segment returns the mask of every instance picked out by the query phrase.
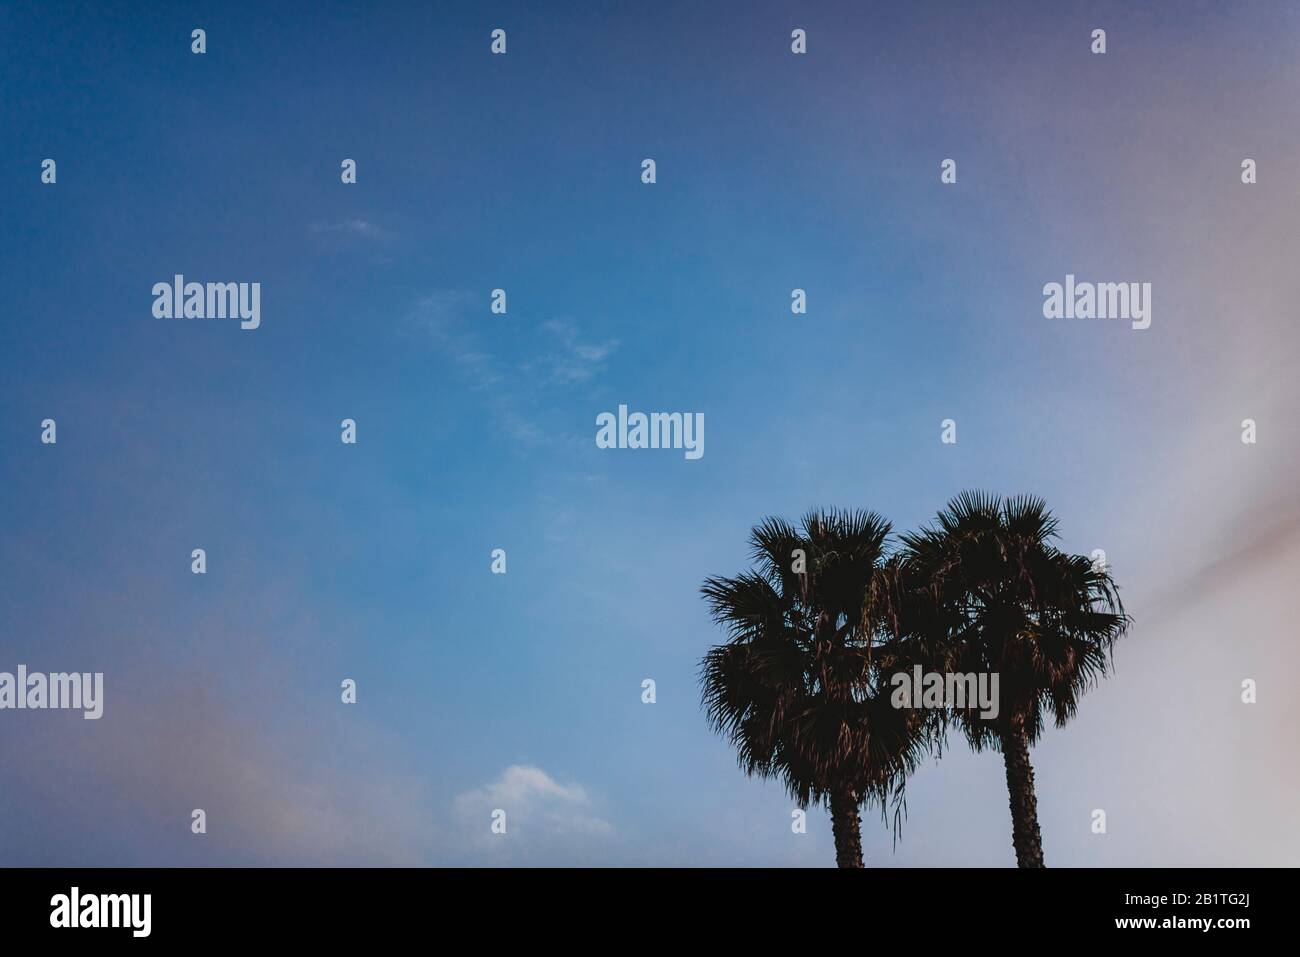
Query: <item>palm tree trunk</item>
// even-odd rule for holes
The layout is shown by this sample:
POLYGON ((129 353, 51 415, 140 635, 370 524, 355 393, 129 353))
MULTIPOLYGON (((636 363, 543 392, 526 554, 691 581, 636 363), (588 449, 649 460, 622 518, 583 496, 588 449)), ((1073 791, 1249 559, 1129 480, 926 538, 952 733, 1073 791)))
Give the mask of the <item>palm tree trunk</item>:
POLYGON ((860 828, 860 817, 857 797, 850 791, 837 791, 831 795, 830 807, 835 845, 837 866, 841 868, 863 868, 860 828))
POLYGON ((1013 827, 1013 845, 1016 853, 1017 863, 1020 868, 1045 868, 1041 836, 1038 822, 1033 770, 1030 762, 1028 739, 1023 729, 1014 728, 1003 733, 1001 739, 1013 827))

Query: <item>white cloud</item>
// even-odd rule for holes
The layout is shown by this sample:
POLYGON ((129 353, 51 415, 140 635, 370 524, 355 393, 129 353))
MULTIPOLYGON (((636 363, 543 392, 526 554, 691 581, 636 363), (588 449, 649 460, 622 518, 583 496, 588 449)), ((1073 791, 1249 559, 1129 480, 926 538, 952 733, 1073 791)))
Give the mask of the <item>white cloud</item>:
POLYGON ((478 851, 488 850, 519 863, 526 863, 531 859, 547 862, 589 858, 592 840, 602 843, 614 834, 614 827, 597 813, 594 802, 580 784, 558 782, 539 767, 512 764, 497 779, 481 787, 463 793, 454 798, 455 814, 462 832, 472 836, 471 843, 478 851), (497 808, 506 812, 506 834, 495 834, 491 832, 492 814, 497 808))

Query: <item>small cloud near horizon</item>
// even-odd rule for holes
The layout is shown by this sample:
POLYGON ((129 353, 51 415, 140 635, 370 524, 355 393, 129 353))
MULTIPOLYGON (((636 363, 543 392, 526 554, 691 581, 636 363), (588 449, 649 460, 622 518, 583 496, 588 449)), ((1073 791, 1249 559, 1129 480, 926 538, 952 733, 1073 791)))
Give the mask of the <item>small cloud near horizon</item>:
POLYGON ((463 833, 476 835, 472 843, 480 850, 489 849, 518 861, 535 857, 541 860, 553 860, 560 856, 581 855, 592 840, 603 843, 615 833, 613 825, 599 814, 592 799, 580 784, 560 782, 540 768, 529 765, 512 765, 505 768, 496 779, 482 786, 459 794, 454 801, 456 817, 463 833), (498 810, 505 811, 505 834, 492 833, 493 813, 498 810))

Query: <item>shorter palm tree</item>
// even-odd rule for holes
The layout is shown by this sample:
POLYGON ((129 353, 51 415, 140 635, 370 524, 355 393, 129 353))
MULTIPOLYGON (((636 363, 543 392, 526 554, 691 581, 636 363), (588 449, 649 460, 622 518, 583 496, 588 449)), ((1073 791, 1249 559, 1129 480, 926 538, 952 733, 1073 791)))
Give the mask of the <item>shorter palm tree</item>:
POLYGON ((870 607, 890 525, 874 512, 810 511, 798 529, 781 519, 769 518, 754 529, 750 538, 757 568, 733 578, 709 578, 701 588, 716 622, 728 631, 728 641, 709 650, 702 663, 703 702, 712 726, 736 746, 741 766, 748 774, 781 779, 800 806, 825 802, 831 813, 838 866, 862 867, 859 807, 866 801, 895 809, 896 826, 906 777, 916 766, 928 743, 925 715, 892 707, 877 661, 873 659, 876 618, 870 607))

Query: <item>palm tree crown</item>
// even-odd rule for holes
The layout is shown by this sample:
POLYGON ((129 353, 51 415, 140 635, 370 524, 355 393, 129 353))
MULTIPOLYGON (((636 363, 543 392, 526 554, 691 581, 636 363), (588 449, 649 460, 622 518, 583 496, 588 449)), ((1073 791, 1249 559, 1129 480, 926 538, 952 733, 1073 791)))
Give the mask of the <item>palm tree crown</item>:
POLYGON ((703 702, 711 724, 733 743, 746 773, 780 778, 800 805, 823 801, 830 805, 840 866, 861 866, 858 807, 864 801, 899 804, 906 775, 916 766, 927 744, 925 714, 893 708, 882 678, 890 653, 880 646, 873 601, 890 524, 872 511, 810 511, 798 529, 782 519, 768 518, 753 530, 751 540, 756 569, 732 578, 709 578, 702 588, 716 622, 728 631, 728 641, 710 649, 702 664, 703 702))
POLYGON ((1039 739, 1048 713, 1062 726, 1076 713, 1079 696, 1108 672, 1114 640, 1124 633, 1130 623, 1108 570, 1085 556, 1064 554, 1053 545, 1058 523, 1041 499, 1024 495, 1005 499, 980 492, 966 492, 951 501, 930 528, 900 536, 914 580, 922 582, 934 607, 930 613, 935 658, 958 672, 992 671, 1000 673, 1000 706, 997 718, 981 719, 977 708, 969 707, 955 715, 976 750, 991 744, 1003 728, 1022 727, 1032 744, 1039 739))

